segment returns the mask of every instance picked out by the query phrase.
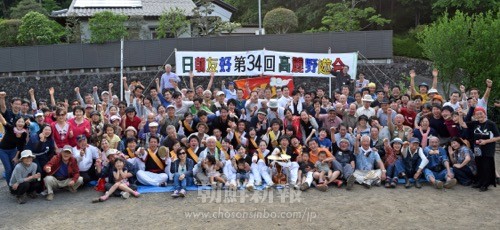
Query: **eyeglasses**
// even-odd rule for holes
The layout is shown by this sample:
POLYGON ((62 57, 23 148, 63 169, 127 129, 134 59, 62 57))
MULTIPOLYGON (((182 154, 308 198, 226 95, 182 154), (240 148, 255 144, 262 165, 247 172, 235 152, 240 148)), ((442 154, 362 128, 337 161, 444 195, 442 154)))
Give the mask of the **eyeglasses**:
POLYGON ((57 116, 66 116, 66 113, 60 113, 62 114, 58 114, 57 116))
POLYGON ((182 155, 187 153, 183 151, 178 153, 180 154, 178 155, 182 155))

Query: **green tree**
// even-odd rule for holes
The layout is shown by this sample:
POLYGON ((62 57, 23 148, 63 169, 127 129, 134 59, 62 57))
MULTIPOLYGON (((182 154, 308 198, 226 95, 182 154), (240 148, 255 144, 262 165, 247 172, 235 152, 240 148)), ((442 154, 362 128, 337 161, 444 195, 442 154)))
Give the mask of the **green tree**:
POLYGON ((240 23, 232 22, 224 22, 220 24, 219 30, 220 32, 224 31, 228 32, 229 35, 233 33, 231 32, 234 32, 234 30, 241 27, 241 25, 240 23))
POLYGON ((204 36, 213 35, 217 33, 218 29, 221 24, 221 20, 220 17, 210 15, 214 12, 214 6, 211 2, 211 0, 202 0, 199 2, 199 6, 193 9, 193 14, 191 19, 192 29, 192 35, 197 36, 204 36))
POLYGON ((356 5, 367 0, 344 0, 340 3, 328 3, 326 13, 320 22, 324 25, 318 30, 323 31, 353 31, 362 30, 374 25, 382 26, 390 22, 390 20, 383 18, 379 13, 378 15, 373 7, 359 8, 356 5))
POLYGON ((291 31, 298 27, 298 19, 294 12, 288 9, 280 7, 272 10, 267 13, 266 14, 263 21, 263 25, 266 30, 272 33, 281 34, 285 34, 289 31, 291 31))
POLYGON ((432 6, 436 15, 442 15, 443 12, 447 12, 451 14, 457 11, 468 13, 485 13, 490 10, 494 10, 496 13, 500 8, 500 2, 497 0, 433 0, 432 6))
POLYGON ((111 12, 107 11, 103 11, 95 14, 89 21, 89 27, 91 32, 91 36, 90 43, 102 43, 120 40, 122 37, 126 37, 128 33, 124 23, 126 22, 128 17, 124 15, 115 14, 111 12))
POLYGON ((81 41, 81 25, 78 19, 78 18, 73 15, 70 15, 70 16, 66 18, 65 28, 66 32, 66 37, 65 39, 67 43, 80 43, 81 41))
POLYGON ((61 9, 60 5, 54 0, 43 0, 42 3, 43 8, 50 14, 52 11, 59 10, 61 9))
MULTIPOLYGON (((483 87, 485 79, 494 77, 500 75, 500 58, 498 54, 500 51, 500 38, 499 34, 500 28, 499 13, 494 14, 490 12, 484 14, 482 13, 470 16, 458 10, 452 18, 446 13, 435 22, 428 26, 418 33, 419 44, 422 48, 425 56, 434 62, 434 64, 440 71, 440 80, 444 85, 445 95, 449 95, 449 89, 451 84, 463 84, 467 87, 483 87)), ((496 97, 500 94, 499 90, 492 90, 496 97)), ((498 79, 494 83, 496 87, 500 86, 498 79)))
POLYGON ((56 22, 51 20, 46 16, 40 13, 36 12, 30 12, 24 16, 21 20, 22 21, 17 38, 19 44, 24 45, 42 45, 60 43, 61 38, 65 35, 65 29, 60 25, 56 22))
POLYGON ((128 32, 127 39, 130 40, 135 40, 146 39, 145 33, 144 32, 143 27, 146 23, 143 16, 131 16, 127 22, 127 27, 126 25, 128 32))
POLYGON ((20 25, 21 25, 21 20, 17 19, 11 19, 9 20, 0 20, 0 46, 3 47, 11 46, 15 46, 18 44, 17 41, 17 37, 20 25))
POLYGON ((10 18, 15 18, 20 19, 24 17, 27 13, 34 11, 34 12, 38 12, 44 15, 48 15, 48 13, 46 9, 42 7, 42 5, 38 2, 34 0, 21 0, 16 6, 11 8, 10 18))
POLYGON ((189 26, 190 22, 186 17, 186 12, 183 10, 176 7, 170 9, 162 14, 160 18, 158 27, 156 29, 157 37, 161 39, 162 38, 166 38, 170 35, 175 38, 176 38, 185 33, 189 30, 189 26))

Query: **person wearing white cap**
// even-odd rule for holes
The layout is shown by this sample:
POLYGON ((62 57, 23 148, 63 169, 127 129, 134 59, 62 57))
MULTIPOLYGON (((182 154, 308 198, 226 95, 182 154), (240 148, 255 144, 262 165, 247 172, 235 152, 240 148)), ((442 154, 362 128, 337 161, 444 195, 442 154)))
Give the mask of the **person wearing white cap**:
POLYGON ((30 134, 30 135, 37 134, 40 130, 41 126, 45 124, 45 118, 43 112, 37 112, 35 115, 35 122, 30 122, 29 126, 30 134))
POLYGON ((150 137, 154 136, 159 138, 161 143, 163 142, 164 138, 159 132, 159 124, 156 122, 150 122, 148 126, 149 128, 149 132, 144 133, 142 128, 140 134, 139 132, 140 142, 144 148, 148 148, 149 146, 149 141, 150 137))
POLYGON ((46 171, 47 175, 44 179, 45 185, 47 189, 47 194, 46 198, 48 201, 52 201, 54 197, 54 189, 61 188, 67 188, 71 192, 76 192, 78 187, 80 187, 83 183, 83 179, 80 175, 77 160, 73 157, 72 152, 73 148, 69 145, 65 145, 62 149, 61 153, 55 156, 42 168, 46 171))
POLYGON ((215 113, 215 112, 219 111, 221 107, 223 107, 227 106, 226 103, 226 97, 224 92, 222 91, 218 91, 216 94, 215 101, 210 108, 211 111, 215 113))
POLYGON ((41 174, 37 172, 37 164, 32 162, 35 157, 30 150, 23 150, 20 155, 20 163, 16 165, 12 173, 9 185, 11 194, 16 195, 17 200, 19 204, 24 204, 26 201, 26 194, 32 198, 36 198, 37 194, 36 192, 41 188, 41 181, 40 183, 41 174))
POLYGON ((366 115, 369 118, 376 115, 375 110, 375 109, 370 107, 371 104, 374 100, 371 96, 367 94, 368 95, 364 95, 362 99, 363 105, 363 106, 357 109, 356 113, 356 117, 358 117, 362 115, 366 115))

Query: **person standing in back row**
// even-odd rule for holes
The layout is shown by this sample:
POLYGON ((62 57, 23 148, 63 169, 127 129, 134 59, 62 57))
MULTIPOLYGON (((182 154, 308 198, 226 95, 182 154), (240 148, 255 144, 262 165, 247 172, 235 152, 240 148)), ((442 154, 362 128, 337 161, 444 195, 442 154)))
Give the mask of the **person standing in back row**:
POLYGON ((166 64, 165 67, 165 73, 161 76, 160 85, 161 89, 160 89, 162 94, 165 90, 175 90, 175 89, 177 85, 179 81, 180 83, 180 78, 174 73, 171 72, 172 68, 173 67, 169 64, 166 64))

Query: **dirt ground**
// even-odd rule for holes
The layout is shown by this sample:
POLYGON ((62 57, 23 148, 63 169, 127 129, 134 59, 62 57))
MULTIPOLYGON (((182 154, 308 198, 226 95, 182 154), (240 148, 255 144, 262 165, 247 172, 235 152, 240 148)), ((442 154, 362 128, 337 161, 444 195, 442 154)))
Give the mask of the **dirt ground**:
MULTIPOLYGON (((74 194, 64 191, 56 192, 54 201, 50 202, 41 197, 21 205, 17 204, 14 197, 9 194, 3 178, 0 182, 0 229, 166 229, 278 229, 297 229, 305 227, 312 229, 377 229, 381 228, 392 229, 500 229, 500 186, 483 193, 469 187, 458 186, 449 190, 437 190, 427 185, 420 189, 406 189, 401 186, 395 189, 376 187, 369 189, 356 185, 352 191, 348 191, 331 187, 326 193, 311 189, 305 192, 294 192, 286 196, 280 191, 265 192, 261 191, 237 193, 233 200, 229 199, 230 194, 191 191, 185 199, 172 199, 169 193, 147 193, 137 199, 132 197, 127 200, 112 198, 105 203, 91 204, 91 200, 100 195, 91 188, 86 188, 74 194)), ((500 153, 497 152, 496 161, 500 166, 500 153)))

